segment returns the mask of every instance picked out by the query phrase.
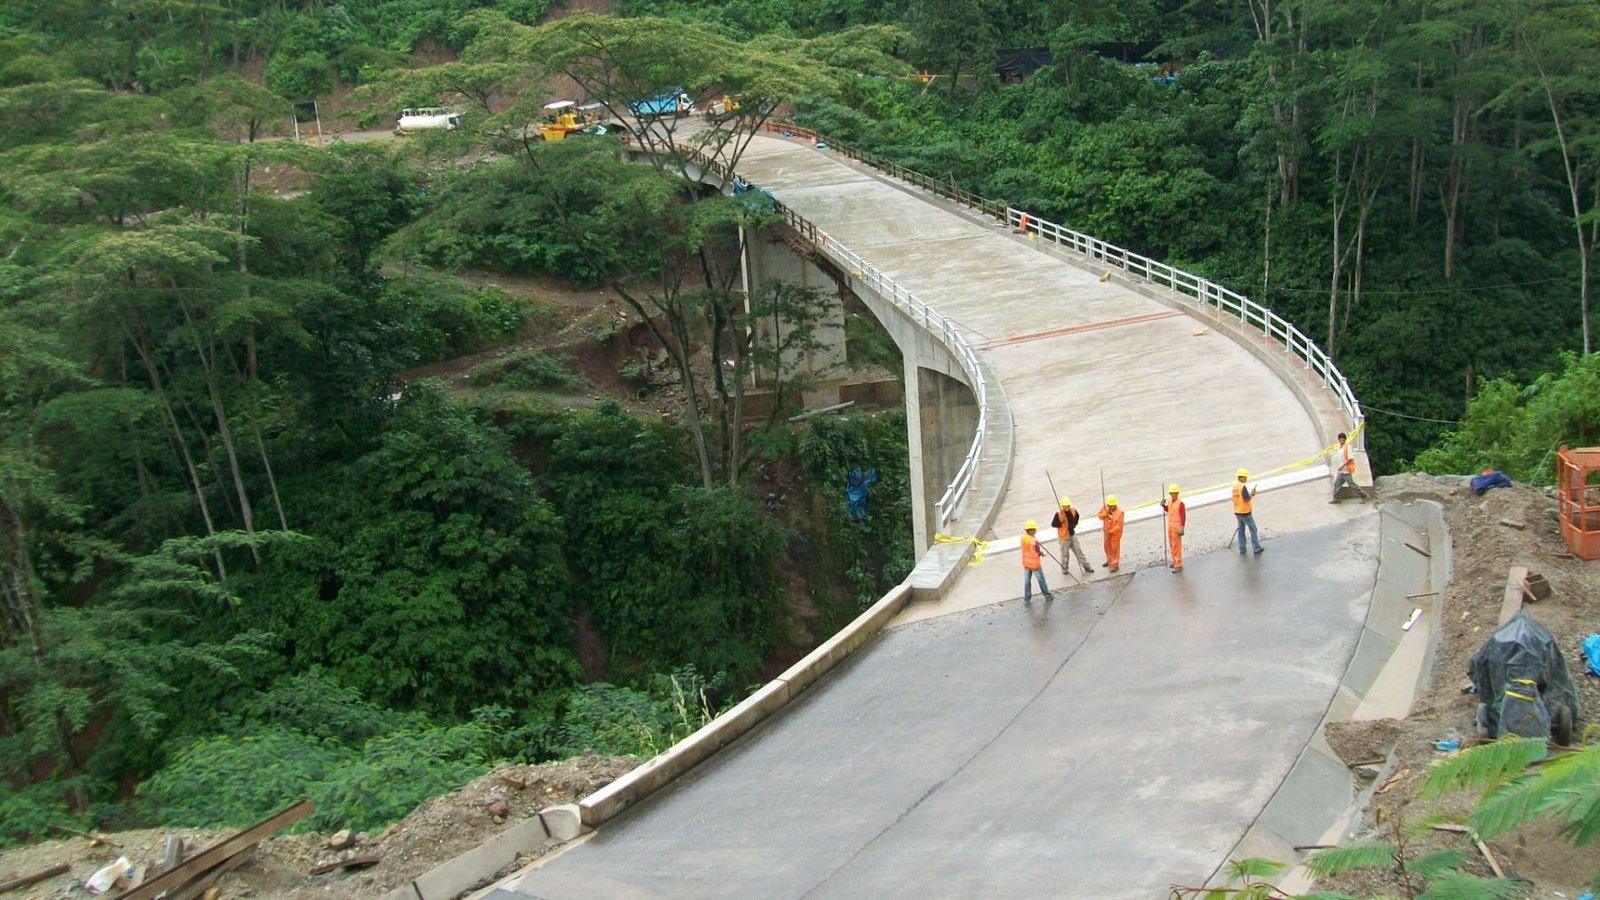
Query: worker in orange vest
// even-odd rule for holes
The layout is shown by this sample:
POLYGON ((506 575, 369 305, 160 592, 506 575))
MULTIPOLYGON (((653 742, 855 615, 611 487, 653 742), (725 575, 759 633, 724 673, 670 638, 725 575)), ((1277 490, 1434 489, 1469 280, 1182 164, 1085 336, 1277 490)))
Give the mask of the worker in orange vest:
POLYGON ((1166 515, 1167 535, 1170 553, 1169 567, 1174 573, 1183 569, 1182 553, 1182 538, 1185 532, 1186 510, 1184 503, 1179 499, 1180 492, 1178 484, 1169 485, 1169 500, 1160 503, 1166 515))
POLYGON ((1336 479, 1333 488, 1333 495, 1329 502, 1334 503, 1340 502, 1339 493, 1343 487, 1348 486, 1360 492, 1360 488, 1356 484, 1353 478, 1355 466, 1351 448, 1347 440, 1347 434, 1340 432, 1338 436, 1338 448, 1340 457, 1337 469, 1336 479))
POLYGON ((1088 563, 1075 532, 1080 520, 1080 514, 1072 505, 1069 497, 1063 496, 1059 498, 1060 508, 1052 519, 1051 525, 1056 528, 1058 536, 1058 550, 1060 554, 1060 564, 1064 575, 1069 575, 1069 550, 1076 558, 1086 574, 1095 571, 1088 563))
POLYGON ((1024 570, 1024 603, 1031 602, 1033 578, 1037 578, 1040 590, 1047 602, 1053 601, 1053 595, 1049 588, 1042 571, 1042 548, 1035 534, 1038 526, 1034 520, 1028 520, 1025 524, 1021 544, 1022 563, 1024 570))
POLYGON ((1105 554, 1105 564, 1109 572, 1117 572, 1120 567, 1120 544, 1124 528, 1125 514, 1118 506, 1117 496, 1109 495, 1097 514, 1103 525, 1103 542, 1105 554))
POLYGON ((1253 493, 1247 485, 1249 473, 1245 468, 1239 468, 1236 473, 1236 482, 1232 487, 1233 501, 1233 511, 1236 517, 1236 536, 1240 555, 1245 553, 1246 530, 1248 530, 1254 553, 1259 554, 1264 552, 1253 516, 1253 493))

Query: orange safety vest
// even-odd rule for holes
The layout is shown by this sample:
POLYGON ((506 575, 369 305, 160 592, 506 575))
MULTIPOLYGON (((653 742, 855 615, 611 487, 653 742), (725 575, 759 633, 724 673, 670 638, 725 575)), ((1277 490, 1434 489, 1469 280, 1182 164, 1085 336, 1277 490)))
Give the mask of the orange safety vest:
POLYGON ((1104 522, 1104 533, 1108 536, 1120 536, 1123 530, 1125 518, 1124 511, 1119 507, 1113 508, 1104 505, 1097 515, 1104 522))
POLYGON ((1168 530, 1175 530, 1186 526, 1186 510, 1182 501, 1173 501, 1166 504, 1168 530))
POLYGON ((1252 500, 1246 497, 1246 484, 1237 481, 1233 487, 1233 512, 1237 515, 1246 515, 1252 513, 1252 500))
POLYGON ((1348 442, 1341 445, 1342 462, 1341 466, 1341 470, 1346 473, 1351 474, 1355 471, 1355 466, 1348 442))
POLYGON ((1023 568, 1031 570, 1041 569, 1041 553, 1039 541, 1036 537, 1025 532, 1022 537, 1021 546, 1023 568))

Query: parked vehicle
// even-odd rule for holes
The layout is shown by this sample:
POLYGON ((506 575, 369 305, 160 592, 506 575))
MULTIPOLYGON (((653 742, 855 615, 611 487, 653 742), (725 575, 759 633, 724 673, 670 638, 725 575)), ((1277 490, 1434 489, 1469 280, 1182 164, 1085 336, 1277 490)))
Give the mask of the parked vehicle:
POLYGON ((426 131, 444 130, 449 131, 454 130, 460 126, 460 115, 446 108, 426 107, 424 108, 407 108, 402 110, 396 124, 395 135, 400 136, 426 131))
POLYGON ((629 102, 629 113, 638 119, 652 119, 666 117, 679 117, 692 114, 695 110, 692 98, 681 89, 675 89, 651 98, 629 102))
POLYGON ((586 122, 580 121, 578 104, 572 100, 557 100, 543 105, 541 120, 536 127, 539 134, 546 141, 562 140, 569 134, 580 129, 586 122))
POLYGON ((706 121, 712 124, 719 124, 738 115, 740 108, 740 102, 726 94, 705 105, 704 114, 706 121))

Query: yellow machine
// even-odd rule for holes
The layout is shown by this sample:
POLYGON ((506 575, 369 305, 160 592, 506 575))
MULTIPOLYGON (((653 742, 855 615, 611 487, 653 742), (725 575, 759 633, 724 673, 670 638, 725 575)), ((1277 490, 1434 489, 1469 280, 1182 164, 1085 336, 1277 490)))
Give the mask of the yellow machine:
POLYGON ((558 100, 544 105, 542 120, 535 126, 542 139, 549 141, 563 140, 570 133, 578 130, 588 123, 580 120, 579 110, 575 100, 558 100))

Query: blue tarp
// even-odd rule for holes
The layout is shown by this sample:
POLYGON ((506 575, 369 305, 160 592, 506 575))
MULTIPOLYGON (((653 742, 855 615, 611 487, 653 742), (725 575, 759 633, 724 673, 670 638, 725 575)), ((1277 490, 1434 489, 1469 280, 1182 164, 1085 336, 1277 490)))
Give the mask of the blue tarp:
POLYGON ((1471 479, 1471 486, 1474 494, 1481 495, 1492 488, 1511 487, 1513 483, 1503 471, 1495 470, 1489 470, 1471 479))
POLYGON ((848 476, 846 494, 852 516, 860 521, 868 518, 868 491, 870 487, 878 482, 879 478, 876 468, 872 468, 863 473, 857 469, 851 470, 848 476))
POLYGON ((1581 646, 1589 674, 1600 677, 1600 634, 1591 634, 1583 642, 1581 646))

